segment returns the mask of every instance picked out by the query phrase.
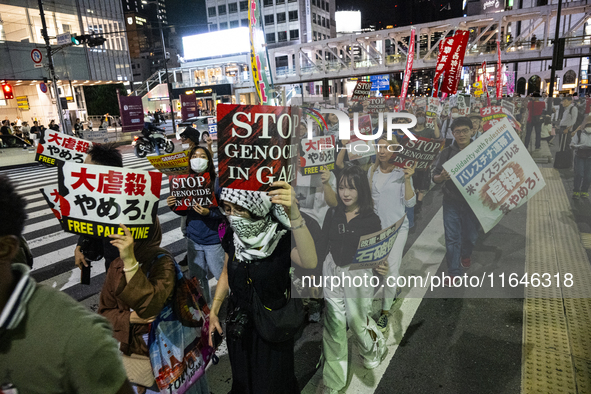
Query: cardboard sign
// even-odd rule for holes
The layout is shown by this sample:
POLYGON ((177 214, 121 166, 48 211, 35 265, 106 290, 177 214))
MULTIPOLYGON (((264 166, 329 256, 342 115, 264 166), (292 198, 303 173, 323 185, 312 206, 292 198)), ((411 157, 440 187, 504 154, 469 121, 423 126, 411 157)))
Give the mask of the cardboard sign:
POLYGON ((122 235, 123 231, 119 226, 120 222, 128 227, 135 239, 145 239, 149 237, 156 219, 161 188, 162 173, 154 171, 146 171, 107 166, 91 165, 83 165, 67 162, 62 166, 58 168, 59 211, 62 227, 67 232, 105 238, 110 234, 118 233, 122 235))
POLYGON ((227 187, 237 189, 260 191, 269 191, 271 182, 280 181, 291 182, 296 178, 296 160, 300 160, 299 143, 295 141, 295 131, 298 127, 300 117, 299 110, 289 107, 273 106, 240 105, 220 104, 217 108, 218 144, 220 187, 227 187))
POLYGON ((335 136, 322 136, 309 139, 302 139, 301 143, 302 153, 300 160, 301 174, 306 175, 318 174, 321 168, 325 168, 330 171, 334 170, 335 166, 336 155, 335 136))
POLYGON ((402 151, 393 155, 389 162, 399 167, 412 166, 417 163, 415 170, 420 171, 428 170, 433 162, 437 157, 445 142, 444 140, 429 139, 417 136, 417 140, 415 141, 405 137, 401 143, 404 148, 402 151))
POLYGON ((214 207, 218 206, 214 191, 214 183, 211 179, 209 173, 206 172, 202 174, 178 175, 169 177, 170 196, 176 197, 176 204, 173 209, 177 211, 182 211, 190 209, 196 204, 206 207, 214 207))
POLYGON ((371 90, 372 84, 372 82, 366 82, 359 80, 358 80, 353 92, 351 99, 353 100, 356 99, 367 98, 369 95, 371 90))
POLYGON ((189 150, 185 151, 157 156, 151 156, 147 158, 150 162, 154 168, 165 174, 169 176, 176 175, 183 175, 189 173, 189 160, 190 162, 189 154, 189 150))
POLYGON ((86 158, 90 142, 55 131, 46 128, 41 134, 41 138, 37 147, 35 160, 42 163, 52 166, 57 166, 67 162, 82 164, 86 158))
POLYGON ((508 120, 502 118, 486 133, 462 150, 447 162, 443 166, 474 212, 486 232, 493 228, 501 219, 503 215, 520 206, 544 187, 545 183, 538 168, 508 120))
POLYGON ((395 243, 399 230, 406 216, 405 214, 400 220, 391 226, 378 232, 366 235, 361 237, 359 243, 357 251, 352 264, 350 265, 349 270, 375 268, 383 262, 386 261, 395 243))
POLYGON ((370 115, 358 116, 358 124, 356 125, 354 118, 350 120, 351 137, 350 142, 347 146, 349 161, 357 160, 361 158, 375 155, 374 141, 367 141, 359 139, 354 132, 356 126, 360 133, 364 135, 371 135, 373 131, 370 115))

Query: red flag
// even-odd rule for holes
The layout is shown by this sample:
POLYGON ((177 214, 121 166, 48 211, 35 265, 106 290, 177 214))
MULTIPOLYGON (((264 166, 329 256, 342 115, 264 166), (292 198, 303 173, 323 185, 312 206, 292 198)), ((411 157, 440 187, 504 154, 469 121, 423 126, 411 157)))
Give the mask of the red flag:
POLYGON ((415 42, 415 28, 411 29, 410 41, 404 76, 400 98, 401 110, 405 110, 405 99, 407 95, 408 87, 410 79, 412 72, 412 67, 414 58, 415 42))
POLYGON ((488 76, 486 68, 486 60, 482 63, 483 81, 483 88, 485 89, 487 97, 487 105, 491 107, 491 103, 489 95, 488 86, 488 76))
POLYGON ((466 30, 458 30, 453 36, 443 40, 440 44, 438 57, 436 67, 436 71, 433 83, 434 96, 438 95, 437 94, 439 78, 444 75, 440 90, 445 93, 452 94, 457 93, 457 86, 459 79, 470 32, 466 30))
POLYGON ((501 42, 497 41, 497 53, 498 57, 497 64, 496 85, 496 94, 497 98, 502 97, 502 73, 501 54, 500 43, 501 42))

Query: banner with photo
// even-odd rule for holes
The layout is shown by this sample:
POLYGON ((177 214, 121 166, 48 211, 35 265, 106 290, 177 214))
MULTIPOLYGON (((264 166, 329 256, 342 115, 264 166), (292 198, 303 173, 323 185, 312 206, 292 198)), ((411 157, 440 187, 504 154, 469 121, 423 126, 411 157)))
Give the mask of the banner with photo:
POLYGON ((189 164, 190 160, 189 156, 190 150, 157 156, 151 156, 147 157, 152 166, 164 174, 169 176, 176 175, 183 175, 189 173, 189 164))
POLYGON ((336 155, 335 136, 321 136, 310 139, 305 138, 301 140, 301 146, 300 169, 302 175, 307 175, 318 174, 323 167, 330 171, 334 170, 336 155))
POLYGON ((107 238, 109 234, 124 233, 119 226, 120 222, 127 226, 135 239, 146 239, 150 237, 157 215, 161 189, 162 173, 154 171, 146 171, 98 165, 82 165, 69 162, 58 168, 58 185, 59 195, 55 196, 59 201, 59 210, 62 228, 67 232, 103 238, 107 238))
POLYGON ((41 132, 41 137, 36 150, 35 161, 51 166, 57 166, 66 162, 70 162, 82 164, 86 158, 88 149, 91 143, 82 139, 71 136, 50 129, 46 129, 41 132))
POLYGON ((293 107, 250 105, 218 104, 217 110, 218 151, 219 163, 219 181, 220 187, 259 191, 269 191, 271 182, 280 181, 290 182, 295 179, 297 162, 300 156, 300 145, 295 136, 295 130, 299 129, 300 109, 293 107))
POLYGON ((172 208, 176 211, 184 211, 192 208, 196 203, 206 208, 218 206, 214 190, 214 179, 213 183, 209 173, 206 172, 202 174, 177 175, 169 177, 170 196, 176 197, 176 205, 172 208))
POLYGON ((375 268, 385 261, 386 261, 395 243, 399 230, 403 223, 406 216, 405 214, 400 220, 391 226, 378 232, 362 236, 359 241, 358 248, 353 261, 349 268, 351 270, 375 268))
POLYGON ((412 140, 406 137, 400 142, 403 148, 399 153, 394 153, 389 162, 398 167, 403 168, 407 166, 412 166, 416 163, 415 171, 422 171, 429 170, 432 163, 434 162, 445 143, 445 140, 430 139, 417 136, 417 140, 412 140))
POLYGON ((444 169, 450 174, 452 179, 476 215, 485 232, 489 231, 501 220, 504 215, 520 206, 533 196, 546 185, 537 166, 509 121, 501 117, 492 128, 443 165, 444 169))

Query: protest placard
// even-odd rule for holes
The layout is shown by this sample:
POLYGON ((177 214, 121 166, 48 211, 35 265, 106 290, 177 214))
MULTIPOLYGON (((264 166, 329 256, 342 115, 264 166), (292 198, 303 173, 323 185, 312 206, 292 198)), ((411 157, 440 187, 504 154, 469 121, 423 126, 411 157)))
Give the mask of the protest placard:
POLYGON ((220 104, 217 108, 218 149, 220 182, 220 187, 227 187, 236 189, 268 191, 272 182, 279 181, 291 182, 295 179, 296 169, 296 160, 300 160, 299 143, 294 137, 299 124, 300 114, 298 109, 289 107, 275 106, 240 105, 220 104))
POLYGON ((457 106, 459 110, 459 114, 462 116, 466 116, 471 113, 470 112, 471 107, 470 104, 470 95, 467 95, 461 94, 457 96, 457 106))
POLYGON ((440 99, 436 97, 430 97, 427 99, 426 116, 426 123, 425 125, 427 128, 434 129, 437 122, 437 119, 441 113, 442 107, 440 104, 440 99))
POLYGON ((369 96, 371 90, 372 84, 372 82, 363 82, 365 81, 358 80, 356 85, 353 91, 351 99, 353 100, 357 99, 366 98, 369 96))
POLYGON ((176 211, 183 211, 192 208, 196 203, 206 208, 218 206, 214 191, 214 185, 208 172, 201 174, 178 175, 169 177, 170 196, 176 197, 176 205, 172 208, 176 211))
POLYGON ((174 153, 157 156, 153 156, 147 157, 153 167, 165 174, 169 176, 174 175, 183 175, 189 173, 189 160, 190 162, 189 154, 189 150, 185 151, 174 153))
POLYGON ((514 115, 515 109, 515 105, 512 100, 507 99, 503 99, 502 101, 501 99, 502 107, 507 110, 505 111, 509 114, 507 115, 514 115))
POLYGON ((376 114, 387 111, 386 110, 386 102, 384 97, 374 97, 367 99, 367 106, 364 105, 364 112, 372 114, 376 114))
POLYGON ((357 117, 359 121, 355 122, 355 118, 350 119, 351 138, 349 144, 347 145, 348 157, 350 161, 357 160, 361 158, 375 155, 374 141, 368 141, 362 140, 355 135, 354 130, 358 130, 361 135, 371 135, 373 131, 370 114, 357 117))
POLYGON ((162 173, 154 171, 146 171, 106 166, 78 164, 67 162, 58 169, 59 210, 61 217, 62 228, 67 232, 105 238, 114 233, 124 233, 119 226, 120 222, 127 226, 135 239, 146 239, 150 237, 157 215, 161 187, 162 173))
POLYGON ((544 187, 545 183, 538 168, 508 120, 503 117, 485 134, 470 144, 447 162, 443 166, 476 215, 486 233, 502 219, 503 215, 519 207, 544 187))
POLYGON ((60 199, 59 192, 57 188, 49 189, 51 188, 40 188, 39 191, 40 191, 49 207, 56 218, 61 221, 60 204, 60 199))
POLYGON ((520 126, 506 108, 502 106, 487 106, 481 108, 480 112, 482 119, 482 127, 484 132, 486 132, 499 122, 502 119, 507 118, 511 126, 516 130, 521 130, 520 126))
POLYGON ((412 166, 416 163, 417 164, 415 170, 420 171, 428 170, 433 162, 436 158, 445 142, 444 140, 429 139, 417 136, 417 140, 411 140, 406 137, 402 140, 401 144, 403 148, 400 152, 394 153, 389 162, 398 167, 412 166))
POLYGON ((399 230, 406 216, 405 214, 400 220, 391 226, 378 232, 362 236, 361 236, 356 254, 352 263, 348 269, 352 270, 374 268, 386 261, 394 245, 399 230))
POLYGON ((208 132, 210 136, 213 140, 217 140, 217 126, 216 119, 212 117, 210 118, 208 118, 208 132))
POLYGON ((35 160, 42 163, 52 166, 57 166, 65 162, 83 163, 87 155, 87 151, 90 145, 88 141, 48 129, 45 129, 41 134, 41 138, 37 147, 35 160))
POLYGON ((335 136, 322 136, 309 139, 306 138, 301 140, 302 155, 300 159, 300 166, 302 175, 307 175, 318 174, 321 168, 325 168, 330 171, 334 170, 335 166, 335 136))

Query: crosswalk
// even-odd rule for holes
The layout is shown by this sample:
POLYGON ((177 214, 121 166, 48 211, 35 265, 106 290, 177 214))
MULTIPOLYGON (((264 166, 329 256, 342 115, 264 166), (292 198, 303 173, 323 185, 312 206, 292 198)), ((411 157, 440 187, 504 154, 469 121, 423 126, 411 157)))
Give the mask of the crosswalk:
MULTIPOLYGON (((47 284, 66 292, 79 300, 83 299, 96 292, 96 285, 91 288, 80 284, 80 272, 74 263, 74 250, 78 239, 77 235, 64 232, 58 221, 53 215, 39 190, 57 185, 57 169, 38 165, 14 169, 0 170, 0 174, 8 176, 14 184, 17 191, 27 202, 26 208, 28 215, 23 234, 28 243, 34 257, 33 276, 38 282, 47 284)), ((180 217, 169 210, 166 204, 166 199, 169 194, 168 178, 164 177, 162 183, 161 201, 159 203, 158 213, 163 232, 161 246, 170 251, 177 259, 182 258, 186 250, 186 244, 180 229, 180 217)), ((123 153, 123 159, 124 167, 145 170, 155 170, 146 158, 139 159, 132 153, 123 153)), ((95 283, 103 283, 102 277, 106 274, 103 261, 99 261, 92 264, 91 275, 95 283)))

